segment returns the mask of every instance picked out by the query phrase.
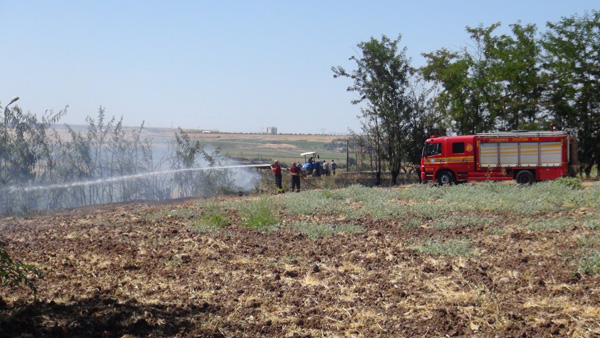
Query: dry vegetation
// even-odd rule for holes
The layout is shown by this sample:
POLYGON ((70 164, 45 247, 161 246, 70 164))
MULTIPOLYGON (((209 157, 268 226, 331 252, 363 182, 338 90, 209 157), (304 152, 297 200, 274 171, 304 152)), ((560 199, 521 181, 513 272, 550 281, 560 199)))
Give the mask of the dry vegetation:
POLYGON ((99 337, 146 336, 219 337, 332 337, 355 336, 434 337, 457 336, 502 337, 600 337, 600 187, 593 185, 578 190, 556 181, 526 187, 498 184, 463 185, 450 187, 412 186, 389 189, 356 186, 335 190, 316 190, 285 194, 176 201, 169 204, 136 203, 84 208, 1 220, 0 241, 16 259, 36 264, 44 271, 44 278, 37 281, 38 295, 34 302, 28 288, 3 289, 0 305, 0 336, 78 336, 99 337))

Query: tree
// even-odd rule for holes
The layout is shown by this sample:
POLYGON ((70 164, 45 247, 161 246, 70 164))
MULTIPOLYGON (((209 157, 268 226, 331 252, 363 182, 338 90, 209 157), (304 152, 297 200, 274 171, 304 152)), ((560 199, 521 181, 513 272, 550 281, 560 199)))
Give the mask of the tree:
POLYGON ((498 84, 500 90, 499 95, 494 99, 497 120, 495 124, 496 128, 508 130, 523 129, 538 129, 543 126, 543 118, 541 106, 541 98, 545 86, 540 67, 541 45, 536 36, 537 29, 535 25, 529 25, 511 24, 512 36, 508 35, 495 36, 490 39, 490 56, 494 61, 494 79, 498 84))
POLYGON ((547 23, 548 31, 543 34, 542 41, 544 49, 543 68, 548 79, 548 89, 545 94, 545 103, 556 123, 563 128, 578 128, 579 158, 584 172, 588 177, 594 164, 599 164, 600 160, 600 12, 593 11, 580 17, 576 15, 566 17, 556 23, 547 23))
POLYGON ((454 127, 454 131, 463 134, 469 134, 497 129, 530 129, 538 127, 540 116, 540 101, 544 86, 539 69, 540 46, 535 37, 536 31, 535 25, 523 26, 519 24, 511 25, 512 35, 495 35, 494 32, 501 24, 497 23, 487 27, 466 28, 475 46, 455 53, 444 48, 432 53, 422 54, 428 59, 427 65, 420 70, 426 79, 435 83, 443 89, 437 99, 438 104, 454 127))
POLYGON ((365 104, 361 109, 362 117, 362 130, 368 137, 362 138, 368 142, 375 155, 376 175, 376 184, 380 184, 384 161, 386 161, 392 176, 392 184, 396 184, 398 175, 406 155, 404 147, 410 131, 409 121, 411 116, 414 112, 412 98, 409 92, 410 86, 410 78, 413 73, 410 63, 410 59, 406 57, 406 48, 399 50, 400 36, 394 41, 383 35, 380 41, 372 37, 368 42, 362 42, 357 45, 360 51, 360 56, 352 56, 349 60, 354 61, 357 68, 351 72, 346 71, 342 66, 332 67, 334 78, 345 77, 352 79, 354 83, 346 90, 358 93, 359 97, 351 102, 355 104, 365 104))
POLYGON ((490 79, 491 75, 491 62, 486 56, 490 53, 485 49, 493 31, 499 24, 495 24, 487 28, 467 28, 476 44, 473 53, 466 48, 460 52, 452 52, 446 49, 442 49, 435 52, 422 54, 427 58, 427 65, 420 69, 426 80, 431 81, 443 88, 437 99, 439 107, 444 110, 448 124, 452 124, 455 131, 461 134, 469 134, 486 131, 493 127, 495 120, 495 116, 489 106, 497 90, 490 79))

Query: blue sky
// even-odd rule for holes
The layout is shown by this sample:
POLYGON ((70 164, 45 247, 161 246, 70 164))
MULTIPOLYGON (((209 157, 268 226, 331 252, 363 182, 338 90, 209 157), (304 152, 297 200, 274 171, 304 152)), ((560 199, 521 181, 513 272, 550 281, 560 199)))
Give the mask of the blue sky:
POLYGON ((100 106, 104 107, 108 116, 123 117, 125 125, 138 126, 144 121, 146 126, 215 129, 228 132, 260 132, 273 125, 283 133, 340 133, 359 129, 359 107, 350 104, 355 94, 345 92, 350 80, 333 78, 331 67, 340 65, 352 70, 354 65, 347 58, 358 54, 357 43, 384 34, 393 39, 400 34, 415 67, 425 63, 420 54, 444 48, 456 50, 470 43, 465 27, 503 23, 499 32, 508 31, 508 25, 520 21, 524 24, 534 23, 544 32, 546 22, 600 8, 600 1, 580 0, 558 1, 527 0, 479 1, 472 0, 436 1, 281 1, 26 1, 0 0, 0 47, 0 102, 3 107, 14 96, 21 97, 17 104, 24 110, 39 115, 48 110, 58 111, 69 105, 68 111, 60 123, 84 124, 87 116, 96 117, 100 106))

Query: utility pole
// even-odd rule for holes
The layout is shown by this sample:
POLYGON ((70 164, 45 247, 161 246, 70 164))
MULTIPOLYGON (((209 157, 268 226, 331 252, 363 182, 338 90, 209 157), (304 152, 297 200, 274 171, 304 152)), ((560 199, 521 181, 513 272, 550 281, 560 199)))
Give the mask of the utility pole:
POLYGON ((349 172, 349 139, 346 140, 347 146, 346 162, 347 166, 347 172, 349 172))

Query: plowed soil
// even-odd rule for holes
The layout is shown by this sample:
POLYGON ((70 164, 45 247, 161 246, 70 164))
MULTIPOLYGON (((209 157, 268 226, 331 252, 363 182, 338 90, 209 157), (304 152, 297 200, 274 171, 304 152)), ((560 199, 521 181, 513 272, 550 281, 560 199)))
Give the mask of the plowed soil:
MULTIPOLYGON (((414 228, 405 227, 406 219, 377 220, 366 217, 358 221, 364 231, 313 238, 284 225, 302 217, 281 212, 283 228, 275 232, 243 228, 234 222, 220 231, 200 232, 189 226, 194 218, 168 211, 198 208, 194 199, 163 204, 130 203, 47 213, 25 218, 0 218, 0 241, 15 260, 37 264, 45 276, 36 282, 38 294, 35 300, 28 288, 0 288, 0 337, 49 337, 377 337, 600 337, 600 277, 575 272, 576 238, 587 235, 588 229, 577 227, 532 233, 515 226, 515 217, 505 214, 498 233, 482 227, 463 229, 437 230, 425 225, 414 228), (477 249, 472 257, 434 257, 415 250, 414 243, 435 236, 468 238, 477 249)), ((311 215, 333 223, 337 222, 332 215, 311 215)), ((535 215, 541 219, 556 216, 548 213, 535 215)))

